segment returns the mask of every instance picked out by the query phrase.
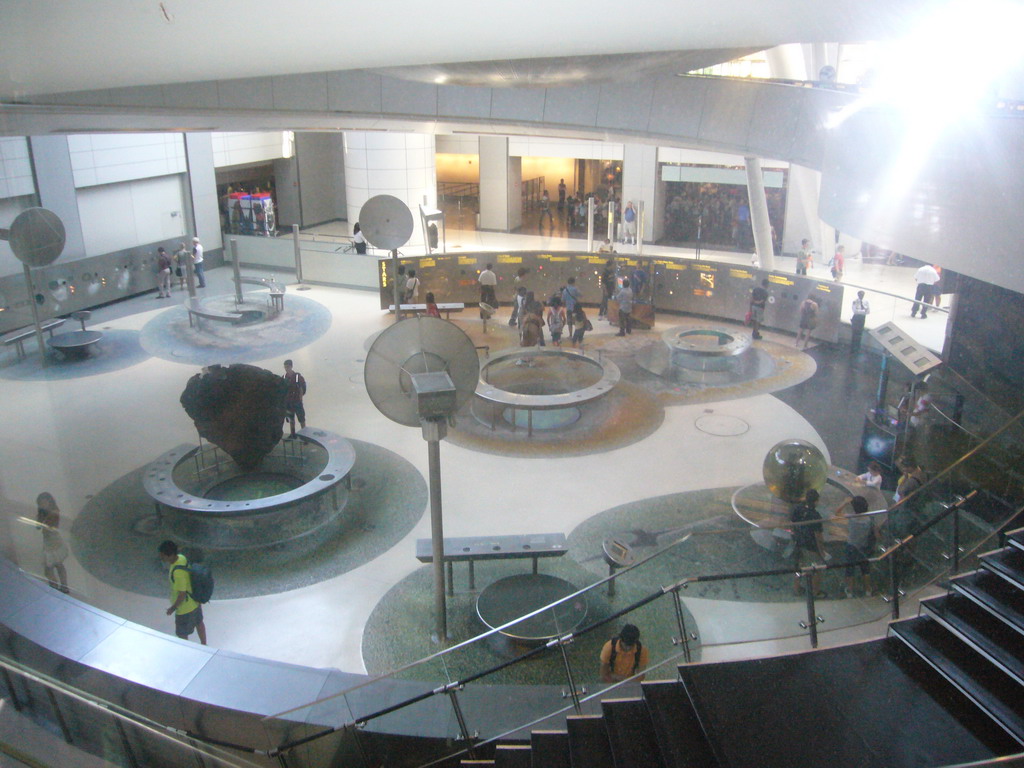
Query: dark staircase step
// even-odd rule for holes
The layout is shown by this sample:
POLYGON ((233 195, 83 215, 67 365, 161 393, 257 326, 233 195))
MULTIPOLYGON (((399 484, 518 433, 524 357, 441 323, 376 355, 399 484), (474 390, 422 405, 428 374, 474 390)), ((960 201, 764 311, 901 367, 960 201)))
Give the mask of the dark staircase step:
POLYGON ((602 711, 609 743, 616 768, 662 768, 659 746, 653 724, 645 702, 642 698, 602 699, 602 711))
POLYGON ((892 637, 858 644, 762 659, 683 666, 678 670, 719 764, 733 768, 845 768, 849 766, 900 768, 952 765, 1019 752, 1019 744, 899 639, 892 637))
POLYGON ((572 768, 615 768, 605 724, 603 717, 596 715, 567 716, 567 726, 572 768))
POLYGON ((993 719, 1020 743, 1024 745, 1024 691, 1019 683, 1008 676, 928 615, 890 624, 890 633, 904 642, 938 672, 993 719))
POLYGON ((950 588, 963 595, 1011 626, 1018 631, 1024 632, 1024 594, 1006 580, 992 572, 983 569, 952 579, 949 583, 950 588))
POLYGON ((1024 590, 1024 551, 1011 547, 1006 548, 979 556, 983 567, 995 573, 1008 581, 1017 588, 1024 590))
POLYGON ((1024 529, 1016 529, 1006 534, 1007 544, 1020 550, 1024 550, 1024 529))
POLYGON ((531 732, 531 744, 532 768, 571 768, 571 762, 568 731, 558 730, 537 730, 531 732))
POLYGON ((500 744, 496 747, 494 759, 494 764, 496 768, 531 768, 532 761, 531 746, 524 744, 500 744))
POLYGON ((1020 683, 1024 685, 1024 635, 962 595, 954 592, 946 595, 922 601, 920 606, 933 618, 1020 683))
POLYGON ((642 683, 642 690, 659 743, 661 756, 666 768, 716 768, 718 765, 684 685, 675 681, 653 681, 642 683))

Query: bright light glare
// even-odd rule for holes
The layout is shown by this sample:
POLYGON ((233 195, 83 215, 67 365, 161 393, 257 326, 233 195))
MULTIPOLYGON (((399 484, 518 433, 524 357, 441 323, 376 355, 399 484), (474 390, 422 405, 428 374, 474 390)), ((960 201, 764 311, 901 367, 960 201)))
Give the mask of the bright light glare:
POLYGON ((1005 71, 1014 66, 1021 57, 1020 31, 1024 28, 1024 5, 1006 0, 953 0, 917 26, 911 36, 889 48, 888 56, 878 71, 875 97, 912 113, 927 113, 933 117, 942 111, 953 117, 977 106, 984 97, 996 95, 992 92, 994 84, 1005 71))

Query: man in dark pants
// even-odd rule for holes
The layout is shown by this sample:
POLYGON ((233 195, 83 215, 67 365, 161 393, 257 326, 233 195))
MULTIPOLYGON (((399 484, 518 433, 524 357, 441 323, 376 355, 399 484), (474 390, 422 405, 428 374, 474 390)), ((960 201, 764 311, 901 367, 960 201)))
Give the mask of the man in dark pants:
POLYGON ((160 560, 169 568, 169 575, 172 605, 165 611, 167 615, 175 614, 175 634, 182 639, 187 639, 193 631, 197 632, 201 644, 207 645, 207 635, 201 605, 191 597, 192 585, 186 557, 179 553, 177 545, 172 541, 166 540, 159 545, 158 549, 160 560))
POLYGON ((767 279, 763 279, 760 286, 753 288, 751 292, 749 308, 751 326, 752 328, 752 338, 756 340, 763 338, 759 331, 764 319, 764 311, 769 294, 767 288, 769 283, 767 279))
POLYGON ((865 327, 866 317, 870 311, 870 307, 868 302, 865 298, 865 292, 862 290, 857 292, 857 297, 852 303, 851 332, 851 341, 850 350, 851 354, 858 352, 860 348, 862 335, 865 327))
POLYGON ((287 439, 296 439, 295 421, 297 417, 301 428, 306 428, 306 416, 303 403, 303 398, 306 392, 306 383, 304 377, 299 373, 293 370, 293 361, 289 359, 284 361, 285 373, 283 377, 288 382, 288 388, 285 398, 285 405, 290 426, 290 435, 287 439))
POLYGON ((599 319, 607 318, 608 301, 614 294, 617 288, 616 268, 614 259, 609 259, 606 263, 605 267, 601 275, 602 296, 599 309, 599 319))

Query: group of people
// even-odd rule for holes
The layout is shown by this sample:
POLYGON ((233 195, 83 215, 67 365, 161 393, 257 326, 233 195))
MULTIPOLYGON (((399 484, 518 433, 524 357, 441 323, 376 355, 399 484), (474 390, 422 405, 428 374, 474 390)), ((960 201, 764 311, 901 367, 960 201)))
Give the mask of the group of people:
MULTIPOLYGON (((753 240, 748 199, 746 189, 736 185, 703 184, 695 182, 668 182, 667 193, 670 197, 664 216, 664 241, 668 243, 690 243, 699 242, 714 246, 748 249, 753 240)), ((775 222, 783 222, 785 205, 784 190, 770 188, 765 189, 774 250, 779 253, 775 222)))
POLYGON ((179 243, 179 248, 172 257, 164 247, 158 247, 157 251, 158 299, 170 297, 173 283, 172 272, 178 279, 179 289, 184 290, 186 286, 186 281, 189 263, 200 288, 206 288, 204 261, 204 249, 198 237, 193 237, 191 250, 183 242, 179 243))

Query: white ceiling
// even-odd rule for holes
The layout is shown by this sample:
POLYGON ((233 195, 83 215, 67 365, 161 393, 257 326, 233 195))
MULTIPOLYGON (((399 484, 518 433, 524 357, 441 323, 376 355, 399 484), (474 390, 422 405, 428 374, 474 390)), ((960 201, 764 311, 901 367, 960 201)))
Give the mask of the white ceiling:
POLYGON ((119 87, 348 69, 633 53, 769 48, 782 43, 855 42, 901 37, 925 9, 941 4, 944 0, 526 0, 442 0, 432 3, 410 0, 382 0, 359 3, 345 0, 0 0, 0 97, 119 87))

